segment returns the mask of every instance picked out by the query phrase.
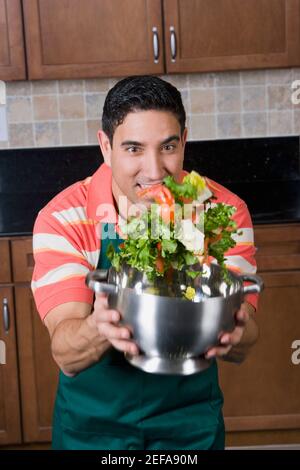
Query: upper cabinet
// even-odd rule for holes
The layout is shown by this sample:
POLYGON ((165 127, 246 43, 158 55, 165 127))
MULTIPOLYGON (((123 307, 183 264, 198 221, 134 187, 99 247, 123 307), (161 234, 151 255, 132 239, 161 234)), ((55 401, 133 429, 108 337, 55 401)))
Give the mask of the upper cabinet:
POLYGON ((180 73, 300 66, 300 0, 87 0, 22 0, 23 9, 23 27, 21 13, 21 0, 0 0, 0 79, 23 79, 24 73, 23 28, 25 36, 27 68, 27 79, 55 79, 105 77, 145 74, 180 73))
POLYGON ((23 37, 22 20, 21 0, 0 0, 0 79, 6 81, 10 80, 25 79, 26 77, 25 64, 25 57, 23 37))
POLYGON ((164 72, 162 44, 162 25, 161 0, 23 0, 26 41, 28 60, 28 79, 55 78, 85 78, 103 76, 119 76, 137 74, 159 74, 164 72))
POLYGON ((267 68, 292 66, 300 64, 300 0, 164 0, 165 33, 166 67, 168 72, 193 72, 267 68))

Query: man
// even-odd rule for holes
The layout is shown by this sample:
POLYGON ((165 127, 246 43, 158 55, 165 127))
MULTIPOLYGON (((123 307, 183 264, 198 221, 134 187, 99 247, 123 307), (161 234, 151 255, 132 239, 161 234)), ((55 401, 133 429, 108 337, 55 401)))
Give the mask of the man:
MULTIPOLYGON (((102 129, 98 133, 99 143, 105 162, 93 176, 74 184, 56 196, 39 214, 35 224, 33 238, 35 262, 32 285, 37 308, 50 334, 53 356, 61 370, 54 415, 53 449, 224 449, 224 426, 222 414, 223 397, 219 388, 216 361, 205 371, 189 376, 173 376, 149 374, 133 367, 124 359, 124 351, 133 355, 140 353, 130 337, 130 330, 119 325, 120 313, 108 308, 106 295, 97 295, 94 302, 93 293, 85 285, 85 276, 91 269, 110 267, 105 254, 105 242, 98 230, 118 229, 119 198, 126 195, 129 205, 140 202, 137 194, 140 189, 159 183, 168 175, 181 179, 187 133, 184 109, 179 91, 170 84, 157 77, 141 76, 122 79, 109 91, 103 108, 102 129)), ((220 337, 220 345, 207 351, 206 357, 222 357, 227 360, 241 362, 257 338, 257 328, 253 315, 256 308, 256 295, 249 295, 236 316, 236 329, 220 337)), ((219 202, 231 204, 237 208, 234 218, 243 232, 240 242, 226 254, 229 267, 240 271, 255 272, 253 233, 250 216, 245 203, 232 193, 216 183, 208 180, 210 188, 219 202)))

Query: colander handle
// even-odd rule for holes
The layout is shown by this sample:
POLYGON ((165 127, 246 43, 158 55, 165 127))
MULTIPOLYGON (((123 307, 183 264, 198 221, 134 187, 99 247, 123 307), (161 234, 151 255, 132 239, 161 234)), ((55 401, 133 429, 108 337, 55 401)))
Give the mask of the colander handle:
POLYGON ((92 271, 87 274, 85 281, 86 285, 96 293, 104 293, 109 294, 116 293, 118 289, 116 285, 105 282, 101 282, 103 281, 107 281, 108 271, 108 270, 99 269, 99 270, 92 271))
POLYGON ((247 281, 249 281, 253 283, 253 285, 246 286, 242 286, 242 291, 243 295, 254 293, 259 293, 263 291, 264 285, 263 281, 259 276, 250 274, 243 274, 239 276, 239 277, 242 282, 247 281))

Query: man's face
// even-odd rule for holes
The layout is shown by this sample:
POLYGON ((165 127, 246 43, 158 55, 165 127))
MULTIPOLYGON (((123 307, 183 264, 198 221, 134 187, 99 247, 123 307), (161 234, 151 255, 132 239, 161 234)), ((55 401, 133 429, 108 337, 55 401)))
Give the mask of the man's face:
POLYGON ((104 131, 99 131, 98 138, 105 161, 112 168, 112 189, 117 205, 119 196, 126 196, 129 200, 129 204, 142 202, 136 193, 143 188, 162 182, 167 175, 173 175, 178 182, 182 170, 187 128, 181 137, 180 125, 176 117, 170 112, 151 110, 132 112, 127 115, 123 123, 116 128, 113 138, 113 148, 109 145, 109 141, 104 131))

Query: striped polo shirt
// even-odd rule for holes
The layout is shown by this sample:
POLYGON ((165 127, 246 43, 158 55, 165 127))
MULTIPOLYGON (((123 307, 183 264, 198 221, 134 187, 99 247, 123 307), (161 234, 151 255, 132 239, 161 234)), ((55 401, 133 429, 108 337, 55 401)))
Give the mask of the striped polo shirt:
MULTIPOLYGON (((103 163, 93 175, 68 187, 51 200, 39 213, 35 222, 33 232, 33 252, 35 262, 31 286, 38 312, 43 320, 51 309, 66 302, 85 302, 93 305, 93 293, 85 284, 85 278, 89 271, 93 270, 97 267, 101 248, 101 224, 106 222, 116 224, 117 229, 118 217, 112 193, 112 176, 111 169, 103 163)), ((241 273, 256 273, 255 251, 251 218, 246 205, 239 197, 217 183, 207 178, 207 183, 216 198, 215 203, 221 202, 237 207, 233 218, 242 232, 242 236, 235 235, 237 243, 235 247, 227 251, 225 255, 227 259, 226 263, 229 268, 241 273)), ((256 308, 257 304, 257 294, 248 294, 245 299, 256 308)), ((186 172, 181 172, 183 177, 186 172)))

